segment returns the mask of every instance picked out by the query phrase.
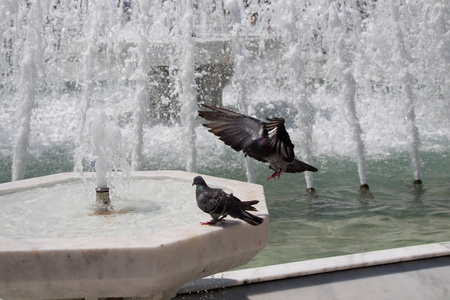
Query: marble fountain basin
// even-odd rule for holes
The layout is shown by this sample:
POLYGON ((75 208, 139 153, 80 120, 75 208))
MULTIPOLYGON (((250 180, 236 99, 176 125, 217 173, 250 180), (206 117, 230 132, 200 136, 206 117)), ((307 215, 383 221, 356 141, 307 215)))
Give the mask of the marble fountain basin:
MULTIPOLYGON (((269 217, 262 186, 243 182, 208 176, 203 176, 209 185, 222 188, 243 200, 255 199, 260 201, 256 206, 258 210, 257 214, 265 220, 260 226, 252 226, 239 220, 231 219, 219 226, 205 226, 198 222, 211 219, 197 209, 191 212, 183 206, 185 218, 193 214, 194 221, 189 219, 185 225, 167 221, 167 227, 156 230, 135 229, 140 233, 134 234, 133 230, 115 236, 114 229, 98 230, 93 233, 68 233, 66 237, 62 232, 48 236, 28 237, 21 232, 16 238, 13 230, 7 224, 0 227, 0 299, 21 299, 25 298, 42 299, 75 298, 138 297, 149 297, 153 299, 168 299, 173 295, 186 283, 215 273, 222 272, 247 263, 267 245, 269 230, 269 217), (3 235, 2 228, 10 233, 3 235)), ((20 199, 12 201, 2 198, 31 189, 49 188, 70 182, 82 181, 79 173, 64 173, 54 175, 0 184, 0 207, 2 201, 14 206, 20 199)), ((166 180, 179 183, 188 190, 188 194, 178 188, 173 188, 172 193, 180 192, 186 195, 183 201, 189 204, 195 203, 195 188, 191 186, 193 178, 198 174, 179 171, 149 171, 147 172, 131 172, 132 181, 157 181, 159 186, 164 186, 166 180)), ((145 203, 146 199, 159 196, 156 192, 139 199, 139 203, 145 203)), ((18 227, 35 226, 33 222, 21 221, 18 227)), ((134 213, 139 215, 142 221, 135 222, 139 225, 146 220, 145 215, 139 214, 138 207, 134 213)), ((121 216, 109 217, 106 223, 116 222, 121 216)), ((75 227, 77 223, 72 222, 66 226, 68 232, 75 227)), ((131 221, 127 221, 119 227, 133 226, 131 221)), ((49 217, 58 213, 56 209, 48 211, 49 217)), ((29 208, 31 204, 22 208, 24 215, 29 208)), ((27 197, 34 197, 35 193, 31 190, 27 197)), ((109 216, 95 216, 94 218, 106 218, 109 216)), ((59 223, 64 221, 56 220, 49 223, 59 223)), ((8 217, 2 219, 8 224, 8 217)))

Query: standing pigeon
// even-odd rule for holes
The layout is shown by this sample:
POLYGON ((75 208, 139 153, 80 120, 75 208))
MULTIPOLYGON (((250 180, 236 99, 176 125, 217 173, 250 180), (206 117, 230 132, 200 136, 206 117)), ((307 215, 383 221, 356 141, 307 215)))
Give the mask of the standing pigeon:
POLYGON ((269 168, 275 171, 268 179, 279 178, 282 172, 295 173, 307 171, 316 172, 318 169, 297 159, 294 154, 294 147, 284 126, 285 120, 281 118, 268 119, 268 122, 263 122, 257 119, 225 109, 207 105, 202 105, 212 111, 199 111, 199 116, 212 122, 203 125, 211 132, 217 136, 226 144, 236 151, 243 151, 244 154, 262 162, 267 162, 270 164, 269 168))
POLYGON ((213 220, 206 222, 201 222, 202 225, 211 225, 223 220, 228 215, 234 218, 240 219, 254 226, 260 225, 263 221, 263 219, 247 212, 248 211, 257 211, 252 205, 256 204, 260 201, 255 200, 243 202, 231 194, 226 194, 223 190, 216 188, 210 188, 201 176, 198 176, 194 178, 192 185, 196 185, 196 198, 198 207, 204 212, 210 214, 213 220))

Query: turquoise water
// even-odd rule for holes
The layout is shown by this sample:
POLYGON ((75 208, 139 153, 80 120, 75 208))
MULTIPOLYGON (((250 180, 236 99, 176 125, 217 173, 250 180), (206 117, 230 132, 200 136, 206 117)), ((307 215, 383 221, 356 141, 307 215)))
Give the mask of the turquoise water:
MULTIPOLYGON (((307 193, 303 174, 284 174, 278 179, 269 181, 265 180, 271 173, 266 164, 255 162, 256 182, 263 185, 270 214, 270 234, 268 246, 248 264, 242 268, 262 266, 384 249, 445 241, 450 241, 450 150, 435 152, 421 152, 422 174, 423 185, 421 189, 414 188, 409 153, 398 153, 376 159, 371 157, 367 161, 368 179, 371 195, 360 193, 356 162, 343 157, 314 157, 314 164, 320 171, 314 175, 315 196, 307 193)), ((53 173, 72 171, 71 156, 67 154, 67 149, 62 148, 49 151, 39 156, 31 156, 27 171, 27 177, 40 176, 53 173)), ((206 163, 200 164, 199 173, 246 181, 246 177, 241 154, 228 151, 221 157, 216 165, 206 163)), ((3 175, 8 172, 8 163, 3 163, 1 175, 10 181, 3 175)))
MULTIPOLYGON (((261 180, 263 174, 258 174, 259 183, 263 184, 270 215, 270 232, 269 245, 244 268, 246 268, 341 255, 392 248, 416 245, 450 240, 450 152, 440 153, 421 153, 423 185, 421 189, 414 187, 408 154, 398 154, 379 160, 368 160, 368 181, 372 195, 359 193, 359 184, 356 163, 342 159, 325 157, 316 159, 319 172, 314 178, 316 195, 307 195, 301 176, 294 174, 283 174, 279 180, 268 182, 261 180)), ((258 169, 258 173, 269 172, 258 169)))

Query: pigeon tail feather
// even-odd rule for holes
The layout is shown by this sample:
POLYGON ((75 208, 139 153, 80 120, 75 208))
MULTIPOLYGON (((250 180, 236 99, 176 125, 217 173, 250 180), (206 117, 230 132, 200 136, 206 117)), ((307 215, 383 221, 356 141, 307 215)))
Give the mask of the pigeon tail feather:
POLYGON ((295 158, 292 162, 288 164, 285 172, 290 173, 296 173, 308 171, 315 172, 319 171, 318 170, 318 169, 314 167, 295 158))
POLYGON ((257 211, 257 209, 255 207, 251 206, 260 202, 257 200, 252 200, 250 201, 245 201, 241 202, 241 209, 248 211, 257 211))
POLYGON ((230 212, 229 214, 231 217, 240 219, 246 222, 251 225, 255 226, 260 225, 263 221, 263 219, 259 217, 249 213, 248 212, 244 210, 242 210, 238 211, 230 212))

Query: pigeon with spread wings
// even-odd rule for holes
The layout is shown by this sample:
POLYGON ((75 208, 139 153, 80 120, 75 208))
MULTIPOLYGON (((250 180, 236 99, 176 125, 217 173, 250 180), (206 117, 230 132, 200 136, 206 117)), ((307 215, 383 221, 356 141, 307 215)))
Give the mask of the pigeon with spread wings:
POLYGON ((207 111, 199 111, 199 116, 211 122, 203 124, 211 132, 217 136, 227 145, 238 152, 242 150, 244 154, 262 162, 267 162, 270 164, 269 168, 275 171, 267 180, 278 177, 284 172, 291 173, 296 173, 308 171, 314 172, 318 171, 318 169, 297 159, 294 153, 294 146, 284 126, 285 122, 283 118, 277 118, 269 119, 265 122, 259 120, 245 115, 222 108, 206 105, 201 106, 211 110, 207 111))

